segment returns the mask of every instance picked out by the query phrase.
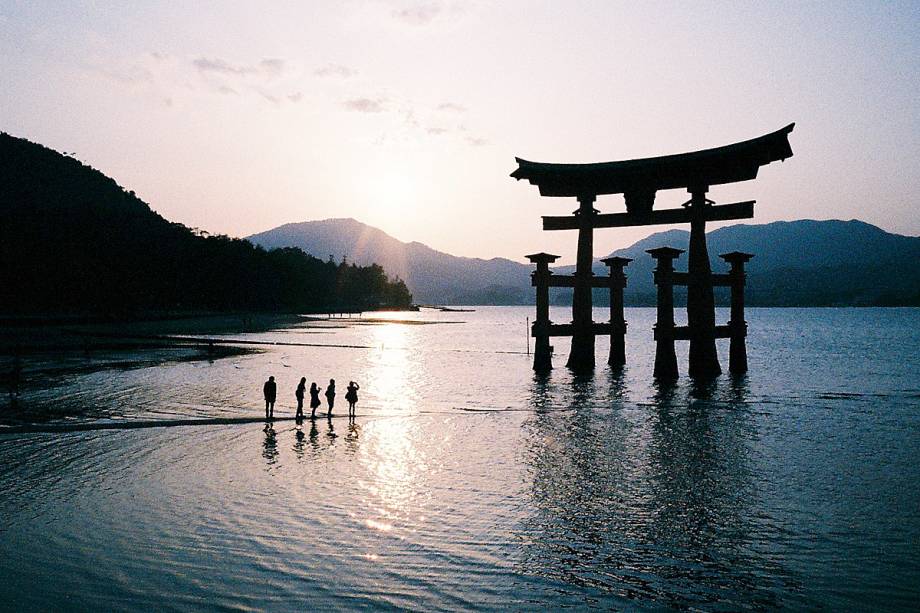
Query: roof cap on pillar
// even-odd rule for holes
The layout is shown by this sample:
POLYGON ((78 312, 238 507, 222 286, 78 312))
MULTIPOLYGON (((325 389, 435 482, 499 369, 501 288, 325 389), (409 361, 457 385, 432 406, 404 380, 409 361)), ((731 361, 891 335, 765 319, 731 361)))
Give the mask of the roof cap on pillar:
POLYGON ((744 263, 750 260, 754 255, 752 254, 736 251, 730 253, 720 254, 719 257, 729 263, 736 263, 734 262, 744 263))
POLYGON ((546 253, 544 252, 536 253, 525 256, 528 260, 534 263, 542 263, 540 262, 553 263, 561 256, 546 253))
POLYGON ((654 259, 666 258, 671 259, 677 258, 686 251, 666 246, 657 248, 646 250, 654 259))
POLYGON ((609 267, 617 266, 624 267, 634 260, 630 258, 626 258, 617 256, 611 256, 613 257, 604 258, 600 260, 604 264, 609 267))

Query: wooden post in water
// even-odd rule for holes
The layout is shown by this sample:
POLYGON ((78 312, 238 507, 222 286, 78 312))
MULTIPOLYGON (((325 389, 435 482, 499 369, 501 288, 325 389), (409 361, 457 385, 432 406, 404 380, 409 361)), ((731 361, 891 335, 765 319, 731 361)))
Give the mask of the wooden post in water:
POLYGON ((552 274, 549 270, 549 264, 555 262, 559 256, 541 252, 526 256, 528 260, 536 264, 537 268, 532 274, 532 284, 536 289, 536 316, 531 329, 535 340, 533 370, 543 372, 552 369, 552 348, 549 342, 549 279, 552 274))
POLYGON ((729 371, 733 374, 742 374, 748 371, 746 347, 746 340, 747 326, 744 314, 744 291, 746 275, 744 269, 745 263, 751 259, 754 255, 741 252, 731 252, 718 256, 731 265, 729 274, 731 285, 731 306, 729 326, 730 330, 730 342, 729 371))
POLYGON ((578 196, 579 208, 575 214, 578 226, 578 237, 572 309, 573 309, 573 334, 567 366, 576 371, 591 371, 595 365, 595 339, 592 327, 593 322, 592 305, 593 222, 597 212, 593 207, 596 196, 592 194, 578 196))
POLYGON ((715 340, 715 311, 711 267, 706 243, 705 228, 707 214, 711 204, 706 198, 707 186, 695 186, 690 188, 691 229, 689 251, 687 305, 688 322, 690 331, 689 371, 690 377, 707 378, 719 375, 721 371, 717 356, 715 340))
POLYGON ((600 260, 609 268, 610 306, 610 349, 608 364, 616 369, 625 365, 626 361, 625 352, 625 336, 627 328, 624 313, 624 291, 627 281, 624 269, 633 259, 618 257, 611 257, 600 260))
POLYGON ((674 272, 673 260, 680 256, 685 251, 669 247, 646 250, 656 261, 656 268, 654 272, 654 281, 657 287, 657 320, 654 331, 654 337, 656 341, 656 351, 654 371, 654 376, 659 379, 666 380, 678 379, 678 372, 674 341, 675 333, 673 294, 673 280, 672 276, 674 272))

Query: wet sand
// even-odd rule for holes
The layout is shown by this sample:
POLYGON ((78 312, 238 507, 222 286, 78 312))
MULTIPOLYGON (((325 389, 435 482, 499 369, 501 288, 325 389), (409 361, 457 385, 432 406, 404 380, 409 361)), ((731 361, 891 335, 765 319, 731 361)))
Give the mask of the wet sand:
POLYGON ((265 331, 280 327, 292 326, 309 321, 311 317, 288 314, 244 314, 208 314, 127 321, 88 321, 77 318, 64 318, 4 320, 0 326, 0 355, 9 356, 17 352, 24 354, 35 352, 76 350, 144 348, 153 346, 174 345, 164 337, 175 335, 207 335, 265 331))

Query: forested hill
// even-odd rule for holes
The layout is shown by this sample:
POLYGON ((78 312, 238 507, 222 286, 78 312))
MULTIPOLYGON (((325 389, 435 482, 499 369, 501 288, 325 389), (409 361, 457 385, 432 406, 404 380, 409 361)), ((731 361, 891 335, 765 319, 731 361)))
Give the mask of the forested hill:
POLYGON ((389 280, 380 266, 363 267, 322 261, 294 248, 266 250, 244 240, 220 236, 201 236, 181 224, 166 221, 136 196, 99 171, 41 145, 0 132, 0 288, 0 314, 98 314, 129 317, 153 312, 246 310, 304 312, 338 308, 405 307, 412 298, 403 282, 389 280))
MULTIPOLYGON (((714 272, 727 272, 728 266, 717 254, 743 250, 756 255, 747 265, 746 301, 753 306, 920 306, 920 238, 893 234, 860 220, 798 220, 756 224, 738 224, 717 229, 707 234, 708 249, 714 272)), ((683 230, 671 230, 654 234, 625 249, 615 251, 611 254, 634 259, 627 269, 629 279, 626 294, 632 304, 654 304, 653 261, 645 250, 656 247, 669 246, 686 250, 689 244, 689 233, 683 230)), ((675 262, 678 269, 686 270, 687 258, 686 253, 675 262)), ((721 292, 720 302, 727 304, 727 292, 721 292)), ((600 265, 596 265, 596 273, 607 272, 600 265)), ((682 290, 676 293, 682 301, 682 290)))

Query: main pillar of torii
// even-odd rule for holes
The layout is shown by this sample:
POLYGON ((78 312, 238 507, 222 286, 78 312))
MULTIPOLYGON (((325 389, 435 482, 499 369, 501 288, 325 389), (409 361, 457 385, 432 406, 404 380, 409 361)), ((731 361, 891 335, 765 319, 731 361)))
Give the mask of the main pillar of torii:
POLYGON ((705 197, 711 186, 755 179, 760 167, 793 156, 788 137, 795 125, 791 124, 775 132, 753 139, 707 150, 650 158, 588 164, 557 164, 532 162, 517 157, 518 168, 510 175, 537 185, 542 196, 577 198, 579 209, 571 216, 543 217, 543 230, 579 230, 573 290, 573 316, 571 326, 555 329, 554 335, 571 334, 572 344, 567 366, 577 371, 589 371, 594 368, 594 336, 602 330, 592 319, 591 289, 594 283, 591 267, 593 259, 593 229, 600 228, 689 223, 691 227, 688 280, 688 318, 694 331, 691 340, 689 373, 695 377, 709 377, 720 373, 715 344, 715 319, 711 269, 705 237, 705 222, 752 218, 754 201, 717 205, 705 197), (692 196, 683 208, 653 211, 657 190, 686 189, 692 196), (597 196, 623 193, 626 213, 600 214, 594 207, 597 196))

